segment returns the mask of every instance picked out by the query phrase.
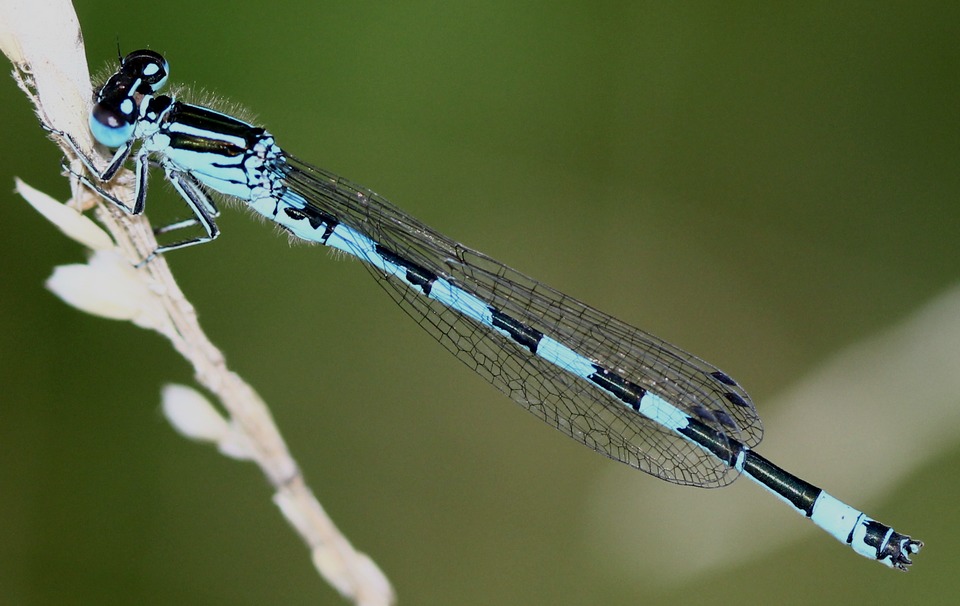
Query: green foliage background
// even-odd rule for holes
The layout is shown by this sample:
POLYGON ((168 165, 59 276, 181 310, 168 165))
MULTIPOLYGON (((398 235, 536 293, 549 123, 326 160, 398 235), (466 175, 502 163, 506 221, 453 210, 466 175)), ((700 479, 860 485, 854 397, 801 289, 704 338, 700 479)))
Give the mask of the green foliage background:
MULTIPOLYGON (((371 187, 453 237, 715 362, 747 385, 759 406, 832 353, 901 319, 956 281, 960 271, 959 10, 954 2, 776 4, 588 2, 263 2, 167 0, 159 4, 77 3, 93 66, 109 65, 118 51, 146 47, 166 53, 176 82, 199 84, 251 109, 291 152, 371 187)), ((204 325, 235 368, 265 396, 322 502, 347 535, 385 569, 405 604, 664 604, 738 601, 744 603, 951 603, 960 590, 956 579, 960 450, 946 453, 882 502, 855 504, 929 542, 910 575, 900 575, 851 555, 818 532, 765 558, 667 588, 647 576, 640 560, 635 578, 612 577, 584 519, 593 480, 612 463, 592 454, 528 416, 445 353, 400 312, 356 263, 333 259, 321 249, 294 245, 241 212, 226 212, 218 243, 169 256, 204 325)), ((176 437, 158 413, 159 387, 168 381, 191 382, 189 370, 160 338, 127 325, 88 317, 63 305, 41 286, 54 265, 79 261, 82 253, 11 193, 0 207, 0 604, 340 603, 334 592, 318 579, 299 540, 276 513, 259 472, 176 437)), ((13 175, 65 197, 56 147, 45 140, 20 93, 10 81, 0 87, 5 133, 0 156, 0 182, 10 189, 13 175)), ((711 493, 674 487, 624 468, 621 481, 674 492, 677 500, 709 498, 711 493)), ((153 187, 150 214, 180 211, 169 189, 153 187)), ((805 524, 771 498, 769 515, 805 524)), ((715 518, 689 524, 722 524, 737 511, 717 510, 715 518)), ((623 525, 658 525, 623 512, 623 525)), ((792 428, 767 427, 770 442, 792 428)))

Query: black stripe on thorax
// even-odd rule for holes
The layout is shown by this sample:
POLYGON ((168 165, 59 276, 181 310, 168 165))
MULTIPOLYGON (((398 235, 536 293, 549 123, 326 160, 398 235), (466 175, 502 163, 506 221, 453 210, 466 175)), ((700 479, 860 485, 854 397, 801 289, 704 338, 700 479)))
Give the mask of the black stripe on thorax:
POLYGON ((266 132, 263 128, 254 126, 230 116, 202 107, 178 102, 174 102, 165 120, 165 132, 170 138, 170 145, 175 148, 198 152, 212 153, 225 156, 238 156, 246 153, 253 148, 266 132), (205 136, 201 134, 178 132, 178 126, 209 132, 211 136, 205 136), (240 145, 227 139, 238 139, 244 142, 240 145))

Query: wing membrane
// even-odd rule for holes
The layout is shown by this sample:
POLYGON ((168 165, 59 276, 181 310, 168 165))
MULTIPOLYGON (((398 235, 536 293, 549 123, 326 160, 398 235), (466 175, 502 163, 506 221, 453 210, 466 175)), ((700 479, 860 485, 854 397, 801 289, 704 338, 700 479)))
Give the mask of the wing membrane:
MULTIPOLYGON (((284 170, 285 183, 316 209, 527 325, 662 398, 731 439, 753 447, 762 439, 762 424, 748 394, 719 369, 660 339, 608 315, 446 237, 397 208, 376 193, 288 156, 284 170)), ((702 486, 723 486, 734 480, 739 473, 678 435, 640 415, 593 384, 546 361, 496 331, 429 298, 418 289, 371 266, 364 264, 390 296, 423 328, 464 363, 533 414, 559 430, 600 453, 673 483, 702 486)))

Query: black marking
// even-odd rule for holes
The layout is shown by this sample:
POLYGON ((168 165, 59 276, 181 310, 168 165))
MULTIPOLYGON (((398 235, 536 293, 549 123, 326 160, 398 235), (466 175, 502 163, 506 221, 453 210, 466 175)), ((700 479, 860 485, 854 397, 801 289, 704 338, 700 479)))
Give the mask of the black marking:
MULTIPOLYGON (((912 562, 909 555, 918 552, 923 545, 921 541, 912 540, 909 536, 903 535, 894 531, 889 527, 873 520, 869 520, 865 524, 865 535, 863 539, 864 543, 875 549, 877 561, 889 560, 892 566, 905 572, 912 562)), ((852 543, 853 537, 853 529, 847 539, 848 544, 852 543)))
POLYGON ((166 119, 167 126, 166 133, 170 138, 170 147, 225 156, 238 156, 249 152, 264 136, 266 132, 263 128, 253 126, 240 120, 206 108, 175 102, 166 119), (182 126, 199 131, 210 133, 218 138, 209 137, 202 134, 192 134, 169 131, 172 126, 182 126), (242 144, 230 142, 219 137, 240 139, 242 144))
POLYGON ((808 517, 812 516, 814 504, 821 493, 821 489, 785 471, 751 450, 746 450, 743 468, 743 472, 749 475, 772 491, 786 500, 808 517))
POLYGON ((411 284, 420 288, 425 296, 429 296, 432 287, 432 283, 437 279, 437 275, 422 267, 400 256, 381 245, 377 243, 375 250, 385 261, 402 268, 406 270, 406 281, 411 284))
POLYGON ((716 409, 712 411, 715 417, 719 423, 725 426, 729 427, 733 429, 737 429, 738 427, 735 420, 726 412, 720 409, 716 409))
POLYGON ((169 96, 161 95, 152 99, 148 105, 145 113, 145 117, 148 121, 155 122, 159 117, 174 101, 169 96))
POLYGON ((605 369, 597 365, 593 365, 595 372, 587 377, 588 379, 609 392, 615 397, 627 404, 635 410, 639 410, 641 400, 646 393, 645 389, 613 372, 605 369))
POLYGON ((723 384, 730 386, 736 386, 737 384, 733 379, 723 372, 719 370, 708 374, 712 377, 723 384))
POLYGON ((248 152, 248 148, 225 141, 208 137, 198 134, 190 134, 167 131, 169 138, 169 144, 171 148, 199 153, 207 153, 227 157, 235 157, 243 155, 248 152))
POLYGON ((532 328, 507 315, 492 307, 488 307, 492 315, 493 320, 492 323, 493 327, 505 331, 515 341, 520 345, 527 348, 532 354, 536 354, 539 343, 543 337, 543 333, 532 328))
POLYGON ((709 426, 697 419, 689 416, 687 426, 677 429, 677 432, 712 454, 729 466, 733 467, 740 452, 745 450, 748 456, 752 453, 745 445, 738 441, 727 437, 726 434, 709 426))
MULTIPOLYGON (((877 554, 877 560, 882 557, 884 542, 887 537, 887 534, 890 528, 878 522, 872 520, 865 524, 866 529, 863 541, 866 544, 874 548, 877 554)), ((853 538, 853 534, 856 529, 856 524, 848 536, 846 542, 851 545, 853 538)))
POLYGON ((287 216, 295 220, 300 220, 307 219, 312 229, 317 230, 321 226, 325 226, 323 235, 320 241, 322 244, 326 244, 328 239, 339 223, 333 216, 311 206, 307 206, 302 208, 296 208, 289 206, 285 206, 284 211, 287 216))
POLYGON ((735 393, 731 392, 724 392, 724 397, 733 404, 738 406, 745 407, 749 407, 749 404, 739 395, 735 393))
POLYGON ((691 412, 701 418, 709 422, 716 424, 718 420, 714 414, 710 410, 703 406, 699 404, 691 407, 691 412))
POLYGON ((691 406, 691 412, 701 418, 715 425, 722 425, 733 429, 737 429, 737 425, 734 419, 725 411, 721 409, 717 409, 711 410, 701 405, 691 406))

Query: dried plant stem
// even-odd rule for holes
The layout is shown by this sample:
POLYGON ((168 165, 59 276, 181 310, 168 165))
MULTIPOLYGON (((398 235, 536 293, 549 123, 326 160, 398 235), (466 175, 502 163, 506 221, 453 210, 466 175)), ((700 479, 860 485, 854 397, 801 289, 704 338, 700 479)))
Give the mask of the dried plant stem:
MULTIPOLYGON (((176 283, 165 259, 158 256, 135 271, 164 312, 150 326, 166 336, 178 352, 192 364, 197 381, 215 395, 228 414, 233 440, 242 439, 245 447, 241 455, 257 462, 275 490, 274 500, 308 545, 315 565, 328 581, 355 604, 377 605, 394 603, 393 591, 385 577, 367 556, 355 550, 329 518, 306 484, 264 402, 246 382, 228 368, 223 353, 209 341, 198 323, 197 314, 176 283)), ((79 27, 70 2, 46 0, 0 0, 0 44, 15 66, 14 77, 34 105, 39 119, 52 127, 72 134, 84 150, 94 148, 84 124, 91 95, 79 27)), ((127 215, 72 179, 72 206, 83 211, 92 208, 97 219, 109 232, 119 252, 133 265, 150 255, 158 246, 147 218, 127 215)), ((128 171, 114 179, 105 189, 124 200, 132 198, 133 177, 128 171)), ((60 141, 68 159, 72 151, 60 141)), ((73 168, 81 171, 81 164, 74 159, 73 168)))

